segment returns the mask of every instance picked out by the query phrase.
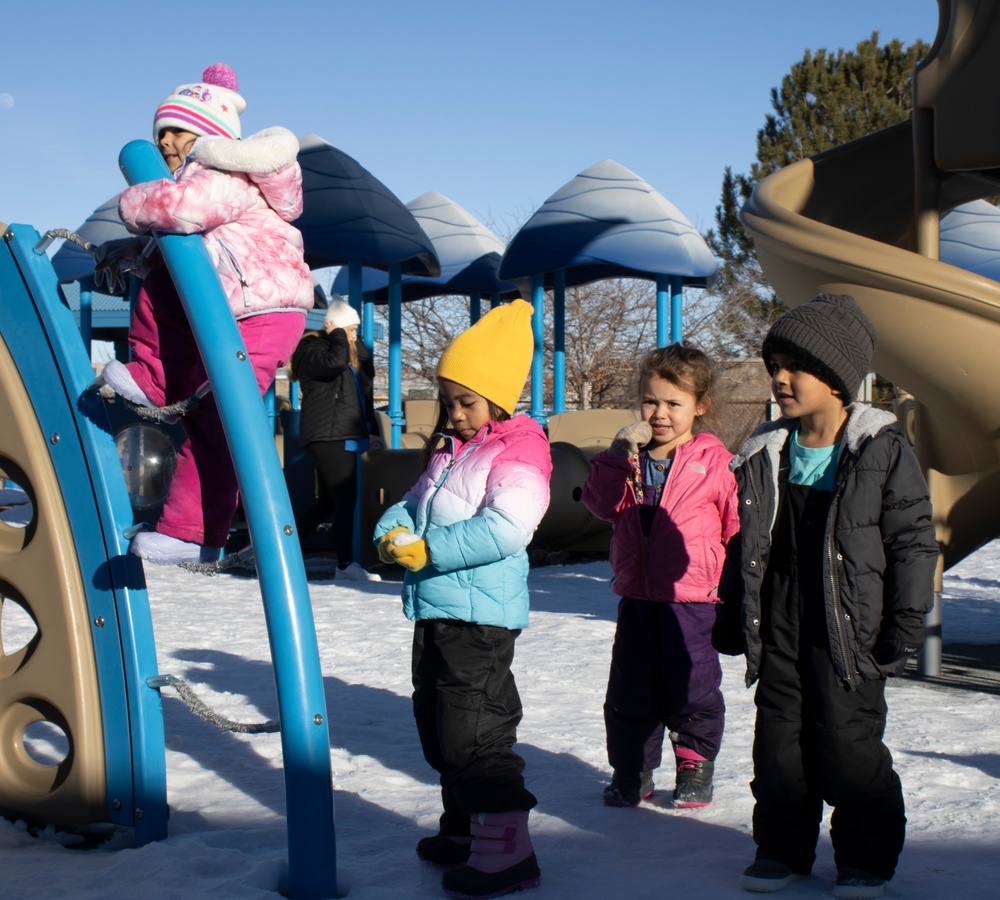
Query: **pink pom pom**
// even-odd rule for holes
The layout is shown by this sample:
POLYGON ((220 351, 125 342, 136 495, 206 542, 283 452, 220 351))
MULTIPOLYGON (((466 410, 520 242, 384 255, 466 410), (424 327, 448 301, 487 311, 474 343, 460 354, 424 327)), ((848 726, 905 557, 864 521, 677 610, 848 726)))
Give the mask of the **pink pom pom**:
POLYGON ((202 75, 202 81, 209 84, 227 88, 234 91, 238 91, 238 83, 236 74, 229 66, 223 63, 213 63, 205 69, 202 75))

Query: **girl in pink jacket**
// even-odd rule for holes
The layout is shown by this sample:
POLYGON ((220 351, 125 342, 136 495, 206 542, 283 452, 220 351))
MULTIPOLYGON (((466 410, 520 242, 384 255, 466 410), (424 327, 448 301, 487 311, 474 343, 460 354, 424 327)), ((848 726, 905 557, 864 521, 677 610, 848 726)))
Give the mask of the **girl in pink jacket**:
POLYGON ((676 344, 649 352, 640 364, 641 421, 622 427, 609 449, 595 457, 581 500, 597 516, 612 523, 611 559, 614 591, 621 597, 604 711, 612 780, 603 793, 606 805, 634 807, 653 794, 652 770, 661 764, 664 732, 668 731, 676 758, 675 807, 701 807, 711 803, 713 771, 723 732, 725 711, 719 655, 712 644, 719 581, 727 543, 738 528, 735 479, 728 467, 731 455, 713 434, 693 430, 711 406, 712 366, 703 352, 687 345, 676 344))
MULTIPOLYGON (((205 70, 201 83, 180 86, 156 109, 153 137, 174 177, 131 186, 119 198, 119 214, 133 233, 201 234, 240 332, 262 394, 268 390, 278 368, 288 361, 304 331, 305 314, 313 305, 312 277, 304 261, 302 234, 291 224, 302 212, 302 183, 296 136, 284 128, 269 128, 241 141, 239 116, 245 107, 233 71, 218 63, 205 70)), ((203 562, 217 559, 225 544, 237 502, 237 482, 217 407, 210 393, 182 419, 187 438, 181 448, 161 516, 154 531, 136 534, 131 551, 153 563, 203 562)), ((134 308, 130 330, 131 362, 110 361, 102 373, 106 385, 139 406, 162 407, 187 399, 208 379, 179 297, 162 259, 157 254, 151 261, 134 308)), ((98 270, 118 262, 123 254, 136 253, 136 246, 98 251, 98 270)))

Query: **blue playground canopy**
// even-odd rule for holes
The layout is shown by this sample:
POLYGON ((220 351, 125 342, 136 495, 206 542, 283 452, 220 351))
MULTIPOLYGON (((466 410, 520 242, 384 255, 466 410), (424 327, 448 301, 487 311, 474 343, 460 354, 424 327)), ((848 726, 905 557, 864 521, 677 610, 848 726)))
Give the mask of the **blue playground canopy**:
MULTIPOLYGON (((437 192, 431 190, 406 205, 432 243, 440 264, 439 276, 404 275, 401 280, 403 301, 435 296, 484 294, 491 295, 511 295, 517 291, 514 284, 497 278, 497 269, 505 249, 499 238, 458 204, 437 192)), ((388 278, 383 272, 365 267, 362 274, 362 291, 378 304, 388 302, 388 278)), ((346 270, 341 270, 333 284, 333 291, 348 294, 348 278, 346 270)))
POLYGON ((436 276, 440 274, 440 267, 431 242, 411 213, 391 191, 352 158, 315 134, 308 134, 300 139, 299 161, 303 174, 304 211, 293 224, 301 230, 305 245, 306 261, 312 269, 354 263, 373 268, 384 269, 398 263, 402 274, 436 276))
POLYGON ((985 200, 977 200, 957 207, 942 217, 940 227, 940 259, 944 262, 976 273, 1000 282, 1000 209, 985 200))
POLYGON ((585 170, 549 197, 512 239, 500 264, 499 277, 509 279, 528 277, 544 273, 546 287, 554 285, 553 272, 564 269, 567 288, 606 278, 627 277, 654 280, 659 276, 680 276, 685 285, 710 288, 716 277, 718 264, 702 237, 674 205, 637 175, 609 158, 585 170))
POLYGON ((638 278, 657 282, 657 343, 661 346, 668 342, 668 307, 671 341, 682 340, 682 291, 684 285, 706 288, 714 284, 719 266, 703 238, 673 204, 637 175, 609 158, 580 173, 546 200, 511 240, 498 269, 499 277, 512 280, 530 279, 534 319, 535 349, 532 366, 531 416, 543 422, 543 316, 545 287, 552 288, 555 332, 553 346, 553 411, 560 414, 565 408, 565 288, 610 278, 638 278))

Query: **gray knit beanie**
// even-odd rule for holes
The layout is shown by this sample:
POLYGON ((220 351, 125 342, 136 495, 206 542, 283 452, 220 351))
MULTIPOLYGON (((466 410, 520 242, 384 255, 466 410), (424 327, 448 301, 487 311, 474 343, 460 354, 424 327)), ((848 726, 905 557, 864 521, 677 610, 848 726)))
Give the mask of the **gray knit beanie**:
POLYGON ((877 344, 876 328, 862 311, 851 295, 820 294, 808 302, 787 311, 773 324, 763 342, 762 356, 768 368, 771 352, 786 353, 797 358, 809 372, 843 394, 846 405, 854 401, 862 381, 871 370, 871 358, 877 344))

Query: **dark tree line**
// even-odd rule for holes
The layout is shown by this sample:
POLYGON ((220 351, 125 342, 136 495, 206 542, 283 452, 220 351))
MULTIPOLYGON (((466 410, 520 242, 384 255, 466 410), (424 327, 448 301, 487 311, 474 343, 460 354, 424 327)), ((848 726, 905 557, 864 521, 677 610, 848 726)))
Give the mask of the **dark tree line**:
POLYGON ((908 119, 912 108, 912 78, 917 63, 931 49, 922 40, 907 46, 897 39, 880 46, 878 32, 852 50, 807 52, 783 79, 780 88, 771 88, 771 110, 757 136, 757 157, 748 174, 736 174, 728 167, 723 176, 721 200, 715 211, 716 227, 704 236, 721 263, 720 275, 714 291, 720 302, 718 349, 734 356, 754 355, 769 326, 784 308, 760 271, 752 241, 739 222, 737 215, 759 181, 785 166, 908 119))

